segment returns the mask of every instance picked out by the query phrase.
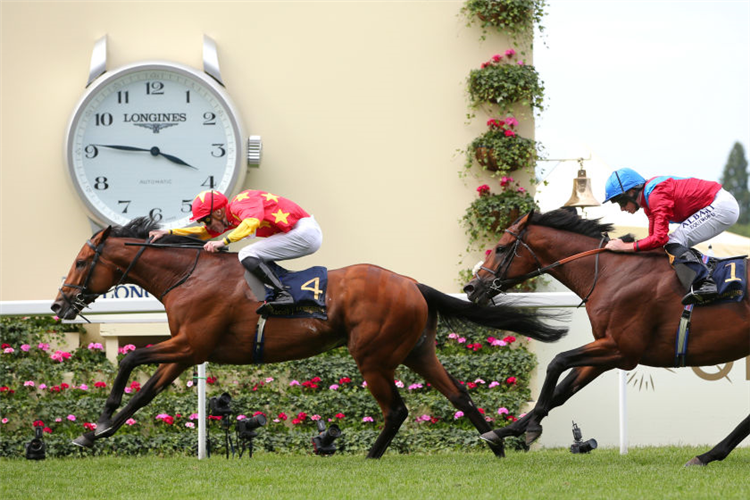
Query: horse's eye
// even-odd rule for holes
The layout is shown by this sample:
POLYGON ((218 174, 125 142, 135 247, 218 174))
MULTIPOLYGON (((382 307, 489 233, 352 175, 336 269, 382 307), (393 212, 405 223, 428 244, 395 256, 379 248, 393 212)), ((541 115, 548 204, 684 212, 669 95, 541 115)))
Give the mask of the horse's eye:
POLYGON ((77 260, 75 265, 77 269, 81 269, 85 267, 86 263, 86 261, 84 260, 77 260))
POLYGON ((497 254, 500 254, 504 252, 505 251, 505 247, 501 246, 497 246, 495 251, 496 251, 497 254))

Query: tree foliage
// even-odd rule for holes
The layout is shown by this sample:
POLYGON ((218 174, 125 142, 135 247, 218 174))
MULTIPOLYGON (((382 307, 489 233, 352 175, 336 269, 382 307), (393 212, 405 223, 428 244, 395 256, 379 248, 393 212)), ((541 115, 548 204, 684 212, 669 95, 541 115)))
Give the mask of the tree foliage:
POLYGON ((741 143, 736 141, 730 153, 722 175, 721 182, 724 188, 736 198, 740 207, 740 215, 738 223, 743 225, 750 224, 750 191, 748 187, 748 181, 750 177, 748 170, 748 162, 745 155, 745 151, 741 143))

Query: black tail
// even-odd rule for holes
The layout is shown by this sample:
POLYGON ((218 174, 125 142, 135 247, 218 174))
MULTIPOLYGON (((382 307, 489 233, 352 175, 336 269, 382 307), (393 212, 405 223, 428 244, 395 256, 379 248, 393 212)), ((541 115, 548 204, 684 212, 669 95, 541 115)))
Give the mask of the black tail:
POLYGON ((452 297, 419 282, 418 287, 430 307, 447 319, 454 318, 461 320, 466 320, 479 325, 496 329, 512 331, 530 338, 544 342, 554 342, 560 340, 567 332, 568 328, 556 328, 546 324, 541 320, 552 319, 560 316, 541 313, 534 311, 528 311, 507 305, 481 306, 471 302, 452 297))

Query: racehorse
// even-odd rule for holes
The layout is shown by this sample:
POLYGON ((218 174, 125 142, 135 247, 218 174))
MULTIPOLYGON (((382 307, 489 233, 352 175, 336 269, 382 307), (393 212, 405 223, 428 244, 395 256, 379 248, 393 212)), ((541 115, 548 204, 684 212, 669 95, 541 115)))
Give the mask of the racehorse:
MULTIPOLYGON (((631 370, 639 364, 657 367, 675 367, 675 338, 683 308, 681 298, 684 292, 663 251, 657 250, 632 254, 602 251, 613 225, 580 218, 574 210, 560 209, 543 214, 531 212, 509 227, 469 284, 464 289, 471 301, 481 304, 488 303, 493 296, 532 277, 548 273, 584 300, 595 340, 579 348, 558 354, 550 363, 536 406, 531 412, 509 426, 485 434, 481 437, 497 445, 507 436, 518 436, 526 432, 527 445, 537 439, 543 433, 540 423, 550 410, 561 405, 601 374, 613 368, 631 370), (572 372, 557 385, 559 376, 571 367, 572 372)), ((698 307, 693 311, 686 362, 686 366, 701 366, 728 362, 750 355, 750 301, 747 296, 741 302, 717 303, 698 307)), ((750 415, 729 436, 708 452, 693 458, 685 465, 705 465, 714 460, 723 460, 750 432, 750 415)))
MULTIPOLYGON (((116 378, 95 429, 73 440, 79 446, 92 447, 95 440, 113 435, 136 411, 150 402, 187 368, 207 361, 222 364, 249 364, 253 362, 253 340, 259 318, 256 311, 261 304, 243 278, 244 269, 234 254, 204 252, 201 243, 191 248, 153 248, 142 242, 157 225, 146 218, 138 218, 123 227, 109 227, 95 234, 80 250, 51 308, 62 319, 74 319, 87 304, 120 283, 132 283, 140 286, 163 302, 172 338, 157 344, 132 351, 121 361, 116 378), (133 368, 148 363, 160 364, 153 375, 118 413, 125 387, 133 368)), ((394 383, 395 370, 401 363, 419 374, 468 418, 481 434, 492 430, 474 404, 465 388, 448 373, 436 357, 435 340, 438 314, 497 329, 510 330, 541 341, 550 342, 560 339, 568 329, 549 326, 541 315, 508 307, 485 307, 452 297, 420 283, 377 266, 361 264, 329 271, 326 298, 327 319, 268 318, 265 325, 264 362, 271 363, 310 357, 341 346, 347 347, 373 396, 380 406, 384 419, 382 431, 369 451, 368 458, 381 457, 409 413, 394 383)), ((196 244, 196 239, 177 236, 164 236, 158 244, 196 244)), ((504 446, 491 444, 491 448, 498 457, 504 456, 504 446)))

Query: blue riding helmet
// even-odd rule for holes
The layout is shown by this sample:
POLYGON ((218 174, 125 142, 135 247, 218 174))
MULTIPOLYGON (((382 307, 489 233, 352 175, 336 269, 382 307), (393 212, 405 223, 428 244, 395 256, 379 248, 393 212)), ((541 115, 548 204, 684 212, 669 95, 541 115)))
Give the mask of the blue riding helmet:
POLYGON ((605 187, 605 202, 610 201, 614 198, 625 193, 630 189, 644 185, 646 181, 643 177, 633 170, 629 168, 621 168, 612 173, 606 182, 605 187))

